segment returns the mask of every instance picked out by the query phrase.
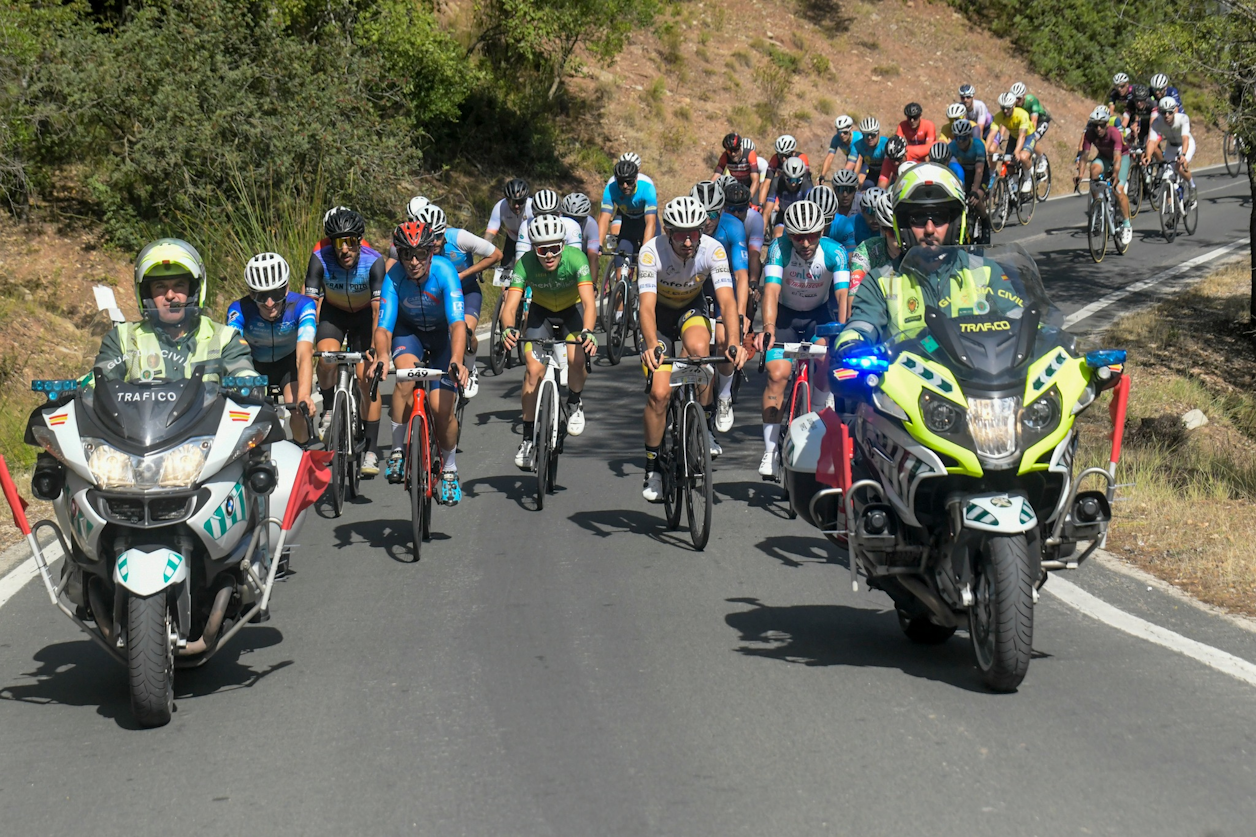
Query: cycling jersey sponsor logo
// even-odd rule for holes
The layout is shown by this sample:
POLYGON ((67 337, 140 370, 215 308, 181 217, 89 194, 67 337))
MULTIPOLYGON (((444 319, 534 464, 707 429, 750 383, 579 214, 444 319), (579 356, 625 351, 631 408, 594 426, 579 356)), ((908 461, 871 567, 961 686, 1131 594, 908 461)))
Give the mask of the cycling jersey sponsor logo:
POLYGON ((653 251, 646 250, 641 253, 639 260, 640 264, 650 266, 657 264, 653 251))

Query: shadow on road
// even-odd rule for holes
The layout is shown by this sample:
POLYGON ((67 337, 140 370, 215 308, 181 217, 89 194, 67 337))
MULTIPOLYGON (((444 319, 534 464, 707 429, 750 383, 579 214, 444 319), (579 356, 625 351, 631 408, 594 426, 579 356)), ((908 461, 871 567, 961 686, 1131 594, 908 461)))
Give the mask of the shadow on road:
MULTIPOLYGON (((340 549, 361 544, 364 540, 366 545, 374 549, 382 549, 390 558, 400 563, 414 563, 415 559, 412 550, 412 533, 411 520, 407 518, 398 520, 375 520, 347 521, 335 527, 335 548, 340 549)), ((451 536, 439 531, 440 523, 439 506, 434 503, 430 541, 448 540, 451 536)))
MULTIPOLYGON (((521 508, 532 511, 535 507, 536 475, 529 473, 520 472, 516 474, 506 474, 481 477, 465 481, 462 485, 464 500, 490 494, 501 494, 512 500, 521 508)), ((558 485, 555 490, 562 490, 562 486, 558 485)))
MULTIPOLYGON (((37 669, 20 675, 36 682, 0 687, 0 700, 38 704, 53 704, 82 707, 95 707, 99 715, 112 720, 124 729, 139 729, 132 717, 129 701, 126 669, 108 657, 88 639, 48 645, 33 656, 37 669)), ((177 702, 253 686, 269 675, 293 664, 292 660, 281 661, 262 669, 253 669, 241 662, 241 657, 256 650, 275 646, 283 640, 282 632, 272 627, 246 627, 201 668, 177 670, 175 676, 176 712, 177 702)))
POLYGON ((674 532, 668 532, 663 515, 663 506, 659 504, 654 514, 642 510, 610 509, 574 513, 567 518, 598 538, 607 538, 619 534, 644 535, 660 543, 694 551, 686 527, 685 518, 682 513, 681 524, 682 528, 674 532))
POLYGON ((808 666, 838 666, 880 668, 896 668, 911 676, 932 680, 970 691, 989 694, 982 682, 966 638, 957 636, 940 646, 922 646, 911 643, 900 631, 893 611, 880 611, 836 605, 802 605, 778 607, 767 605, 754 598, 730 598, 727 602, 752 607, 727 614, 725 622, 738 633, 743 645, 735 650, 740 654, 808 666))
POLYGON ((813 564, 831 564, 848 567, 847 561, 837 548, 818 536, 777 536, 761 541, 754 545, 758 550, 788 567, 795 568, 813 564))
POLYGON ((713 488, 716 495, 744 503, 749 507, 765 510, 777 518, 786 519, 788 516, 782 489, 776 483, 743 481, 742 482, 726 483, 716 482, 713 488))

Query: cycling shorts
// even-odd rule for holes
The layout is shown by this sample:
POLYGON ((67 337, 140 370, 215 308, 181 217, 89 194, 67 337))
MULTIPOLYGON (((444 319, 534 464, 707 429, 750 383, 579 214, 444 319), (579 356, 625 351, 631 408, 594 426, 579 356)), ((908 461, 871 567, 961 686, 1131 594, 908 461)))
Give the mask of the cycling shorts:
POLYGON ((517 239, 506 235, 504 243, 502 247, 503 257, 500 263, 503 267, 508 269, 515 261, 516 257, 517 239))
MULTIPOLYGON (((551 311, 533 301, 530 305, 523 335, 525 340, 542 339, 576 339, 583 330, 583 307, 580 302, 558 311, 551 311)), ((532 348, 530 344, 525 344, 525 352, 531 352, 532 348)))
POLYGON ((321 308, 320 317, 315 338, 316 344, 324 340, 333 339, 340 345, 348 335, 349 343, 349 350, 355 352, 364 352, 372 345, 373 333, 373 319, 371 307, 365 308, 355 312, 349 312, 324 302, 321 308))
MULTIPOLYGON (((444 328, 430 331, 413 331, 404 322, 399 320, 392 341, 392 358, 395 362, 402 355, 412 355, 419 361, 419 365, 430 368, 448 369, 452 362, 452 345, 448 328, 444 328)), ((439 387, 450 390, 456 390, 456 384, 447 376, 441 376, 439 387)))
POLYGON ((713 325, 705 297, 701 295, 692 304, 679 308, 671 308, 661 305, 655 305, 656 329, 659 340, 668 342, 669 346, 680 340, 684 332, 693 327, 700 326, 713 333, 713 325))
POLYGON ((776 321, 775 346, 766 353, 765 361, 770 362, 783 359, 782 344, 788 342, 803 342, 811 340, 814 336, 817 326, 831 322, 835 319, 828 303, 808 311, 799 311, 783 306, 778 306, 776 321))
POLYGON ((270 362, 254 361, 253 365, 258 375, 267 377, 269 385, 286 386, 298 380, 296 352, 292 352, 285 357, 270 362))
MULTIPOLYGON (((1122 155, 1120 170, 1118 174, 1117 182, 1120 186, 1124 186, 1128 183, 1128 178, 1131 161, 1131 157, 1128 153, 1122 155)), ((1113 165, 1112 160, 1100 156, 1095 158, 1095 162, 1100 163, 1102 172, 1106 176, 1111 176, 1113 165)))
POLYGON ((479 319, 481 313, 483 301, 483 293, 480 283, 480 274, 475 274, 462 280, 461 284, 463 296, 464 316, 479 319))
POLYGON ((1179 156, 1183 156, 1187 163, 1191 161, 1197 148, 1198 144, 1193 136, 1189 151, 1184 155, 1181 154, 1182 145, 1174 145, 1166 141, 1163 145, 1163 159, 1167 162, 1174 162, 1178 160, 1179 156))
POLYGON ((626 241, 633 243, 633 252, 639 252, 643 244, 645 232, 646 217, 632 218, 619 215, 620 225, 618 236, 621 242, 626 241))

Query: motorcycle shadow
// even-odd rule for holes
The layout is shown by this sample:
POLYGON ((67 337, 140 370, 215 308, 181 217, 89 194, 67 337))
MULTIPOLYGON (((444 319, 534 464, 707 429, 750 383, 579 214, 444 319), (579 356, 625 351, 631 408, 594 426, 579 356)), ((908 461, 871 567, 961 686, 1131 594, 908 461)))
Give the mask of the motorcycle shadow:
MULTIPOLYGON (((752 607, 730 613, 725 618, 726 624, 737 632, 743 645, 736 649, 739 654, 807 666, 833 666, 898 669, 909 676, 936 681, 971 692, 990 695, 978 672, 966 634, 958 634, 940 646, 915 645, 902 634, 893 609, 878 610, 837 605, 768 606, 755 598, 729 598, 726 602, 752 607)), ((1049 654, 1034 652, 1034 659, 1050 658, 1049 654)))
MULTIPOLYGON (((36 704, 94 708, 100 716, 112 720, 121 728, 129 730, 142 729, 133 719, 128 694, 125 668, 108 658, 89 639, 50 644, 33 655, 37 669, 21 674, 22 678, 33 678, 35 682, 0 687, 0 700, 36 704)), ((250 626, 235 636, 213 658, 200 668, 176 670, 175 679, 176 713, 179 701, 194 699, 253 686, 269 675, 293 664, 293 660, 284 660, 260 669, 253 669, 240 660, 243 655, 279 644, 284 636, 276 627, 250 626)))
POLYGON ((752 508, 761 509, 780 519, 788 519, 787 508, 782 487, 777 483, 766 481, 755 482, 743 481, 731 483, 715 483, 714 488, 717 503, 721 502, 720 498, 724 497, 744 503, 752 508))
MULTIPOLYGON (((848 568, 848 559, 845 552, 815 536, 775 536, 758 542, 755 546, 759 551, 788 567, 795 568, 816 564, 831 564, 848 568)), ((780 516, 784 517, 783 511, 780 516)))
MULTIPOLYGON (((464 500, 490 494, 501 494, 512 500, 522 509, 530 511, 535 510, 535 499, 536 477, 534 473, 519 472, 515 474, 504 474, 481 477, 464 481, 462 485, 464 500)), ((564 486, 559 484, 553 487, 556 492, 564 491, 564 486)))

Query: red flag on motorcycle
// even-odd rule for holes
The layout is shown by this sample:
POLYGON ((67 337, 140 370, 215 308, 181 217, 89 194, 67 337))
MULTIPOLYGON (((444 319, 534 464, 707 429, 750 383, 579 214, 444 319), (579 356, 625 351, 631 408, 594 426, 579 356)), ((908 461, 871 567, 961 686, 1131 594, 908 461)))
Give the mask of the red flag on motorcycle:
POLYGON ((318 500, 330 484, 331 474, 328 466, 335 454, 331 451, 304 451, 292 492, 281 528, 286 531, 291 529, 300 513, 318 500))
POLYGON ((21 530, 24 535, 29 535, 31 531, 25 512, 27 505, 26 501, 20 496, 8 470, 4 457, 0 455, 0 481, 3 487, 3 493, 11 508, 15 525, 21 530))
POLYGON ((825 433, 821 441, 821 446, 817 464, 816 479, 823 484, 836 488, 848 489, 851 483, 850 462, 851 455, 849 433, 848 429, 838 414, 830 407, 820 412, 819 416, 825 427, 825 433))

